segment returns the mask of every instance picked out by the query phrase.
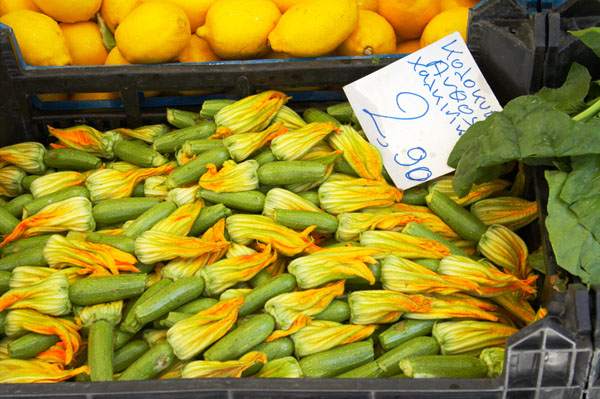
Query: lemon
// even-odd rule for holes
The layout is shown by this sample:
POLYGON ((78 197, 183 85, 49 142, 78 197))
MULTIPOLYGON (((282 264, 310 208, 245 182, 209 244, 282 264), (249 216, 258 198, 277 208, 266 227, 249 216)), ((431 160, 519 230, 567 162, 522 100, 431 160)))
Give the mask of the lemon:
POLYGON ((37 96, 40 100, 41 101, 45 102, 66 101, 69 99, 69 94, 65 93, 58 93, 54 94, 38 94, 37 96))
POLYGON ((138 0, 103 0, 100 11, 102 17, 108 26, 111 31, 114 32, 116 28, 121 22, 131 11, 135 6, 138 0))
POLYGON ((381 54, 391 54, 395 52, 396 48, 396 38, 394 30, 390 23, 383 17, 372 11, 360 9, 358 25, 346 40, 342 43, 338 49, 338 53, 343 56, 351 56, 381 54))
POLYGON ((293 6, 305 0, 272 0, 274 4, 278 7, 281 13, 283 13, 293 6))
POLYGON ((0 16, 7 14, 12 11, 20 9, 25 9, 38 12, 42 12, 35 4, 32 0, 0 0, 0 16))
POLYGON ((463 7, 471 8, 478 4, 481 0, 441 0, 440 3, 441 11, 445 11, 452 8, 463 7))
POLYGON ((38 7, 42 10, 42 12, 59 22, 76 22, 87 21, 93 17, 100 8, 102 0, 33 0, 38 7))
POLYGON ((79 22, 75 23, 63 23, 59 24, 67 43, 68 48, 73 60, 72 65, 103 65, 107 56, 107 52, 102 42, 102 37, 98 25, 93 22, 79 22))
POLYGON ((427 25, 424 30, 420 40, 421 47, 424 47, 456 31, 460 33, 465 43, 467 39, 467 33, 469 12, 469 8, 465 7, 459 7, 444 11, 435 16, 427 25))
POLYGON ((122 55, 119 50, 118 47, 114 47, 108 54, 105 60, 104 65, 131 65, 122 55))
POLYGON ((177 57, 178 61, 183 63, 196 62, 205 62, 218 61, 219 57, 213 52, 208 42, 195 35, 192 35, 190 40, 186 46, 177 57))
POLYGON ((275 26, 281 15, 279 10, 271 0, 217 0, 208 11, 205 25, 201 26, 196 32, 199 37, 208 41, 213 51, 220 57, 224 59, 244 59, 258 57, 267 53, 269 49, 267 41, 268 35, 275 26))
POLYGON ((9 26, 13 29, 21 52, 26 62, 31 65, 54 66, 63 66, 71 63, 72 59, 68 49, 66 41, 61 30, 56 22, 51 18, 41 13, 23 9, 19 9, 0 17, 0 22, 9 26))
POLYGON ((377 0, 357 0, 357 4, 359 8, 359 9, 363 9, 372 11, 377 12, 378 7, 378 3, 377 0))
POLYGON ((179 8, 170 3, 153 1, 144 3, 134 9, 128 14, 115 31, 115 39, 120 52, 129 63, 156 63, 167 62, 175 59, 190 39, 190 27, 186 14, 179 8))
POLYGON ((291 7, 283 14, 274 30, 269 35, 269 42, 274 51, 288 53, 295 56, 304 57, 319 56, 334 50, 353 32, 358 23, 358 8, 356 0, 330 0, 326 1, 316 0, 305 0, 291 7))
MULTIPOLYGON (((209 9, 216 0, 163 0, 171 3, 182 9, 186 14, 190 23, 191 32, 194 33, 198 27, 204 25, 207 13, 209 9)), ((157 1, 155 0, 138 0, 138 5, 147 1, 157 1)))
POLYGON ((116 92, 112 93, 95 93, 74 93, 68 98, 72 101, 80 101, 111 100, 120 98, 120 93, 116 92))
POLYGON ((395 53, 398 54, 406 54, 414 52, 420 49, 420 39, 409 39, 411 40, 402 41, 398 43, 397 44, 395 53))
POLYGON ((387 19, 393 26, 399 40, 415 39, 420 37, 426 25, 434 16, 440 12, 440 0, 378 0, 378 13, 387 19))

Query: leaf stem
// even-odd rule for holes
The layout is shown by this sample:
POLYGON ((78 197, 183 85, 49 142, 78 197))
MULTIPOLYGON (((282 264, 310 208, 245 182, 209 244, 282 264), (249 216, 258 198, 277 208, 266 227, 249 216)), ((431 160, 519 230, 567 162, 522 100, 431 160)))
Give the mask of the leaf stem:
POLYGON ((576 121, 582 121, 584 122, 593 117, 596 113, 600 112, 600 97, 598 97, 592 105, 585 110, 571 118, 576 121))

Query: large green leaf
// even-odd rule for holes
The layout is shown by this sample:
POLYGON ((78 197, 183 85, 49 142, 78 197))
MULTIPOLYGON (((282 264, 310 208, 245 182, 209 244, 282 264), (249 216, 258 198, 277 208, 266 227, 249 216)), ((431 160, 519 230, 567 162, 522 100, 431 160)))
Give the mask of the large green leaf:
POLYGON ((591 76, 586 68, 578 63, 574 62, 571 66, 565 83, 558 89, 547 88, 545 87, 538 91, 535 95, 545 100, 545 101, 554 103, 557 110, 573 115, 581 111, 586 108, 585 99, 590 88, 591 76))
POLYGON ((568 32, 577 37, 587 46, 592 49, 597 56, 600 57, 600 27, 594 27, 586 29, 577 31, 570 31, 568 32))

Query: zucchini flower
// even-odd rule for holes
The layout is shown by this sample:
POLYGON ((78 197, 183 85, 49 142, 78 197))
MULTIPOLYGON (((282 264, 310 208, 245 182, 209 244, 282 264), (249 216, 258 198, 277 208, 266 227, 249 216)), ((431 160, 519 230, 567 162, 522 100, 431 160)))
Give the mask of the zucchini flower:
POLYGON ((36 179, 31 183, 30 190, 34 198, 38 198, 70 187, 81 186, 86 182, 86 175, 75 171, 63 171, 49 174, 40 177, 36 179))
POLYGON ((206 164, 207 172, 202 175, 199 182, 199 186, 204 189, 219 193, 228 192, 234 192, 249 191, 257 189, 259 185, 258 175, 257 173, 259 166, 258 162, 254 160, 248 160, 238 164, 232 160, 224 161, 222 168, 217 173, 217 167, 213 164, 206 164))
POLYGON ((326 166, 325 174, 322 179, 310 182, 285 185, 285 189, 294 192, 304 192, 320 186, 325 181, 329 179, 333 171, 335 164, 341 156, 341 151, 332 151, 328 152, 316 151, 311 150, 299 160, 304 161, 309 161, 321 163, 326 166))
POLYGON ((344 344, 348 344, 368 338, 378 326, 374 324, 370 325, 345 325, 337 322, 321 320, 315 320, 310 324, 291 335, 294 345, 296 358, 298 358, 321 352, 344 344))
POLYGON ((15 166, 7 166, 0 169, 0 195, 8 197, 16 197, 22 194, 24 190, 21 183, 26 174, 23 170, 15 166))
POLYGON ((411 296, 392 291, 384 290, 370 290, 366 291, 354 291, 348 297, 351 313, 351 324, 380 324, 396 322, 406 312, 427 312, 431 307, 428 299, 422 296, 418 295, 411 296))
POLYGON ((83 151, 99 157, 110 159, 114 158, 114 153, 113 148, 116 141, 123 140, 118 132, 109 132, 103 133, 89 126, 84 125, 80 125, 64 129, 60 129, 47 126, 50 135, 57 137, 61 144, 66 147, 83 151))
POLYGON ((272 121, 274 124, 278 122, 282 122, 287 129, 293 130, 301 128, 307 124, 302 117, 289 107, 285 105, 282 105, 272 121))
POLYGON ((451 295, 438 295, 434 294, 430 296, 423 296, 429 303, 431 308, 426 311, 408 312, 404 313, 404 317, 409 319, 428 320, 455 318, 472 318, 493 321, 497 321, 499 318, 492 313, 496 308, 494 305, 479 299, 458 293, 451 295))
POLYGON ((270 90, 254 95, 248 96, 219 110, 214 116, 215 123, 219 126, 225 126, 230 129, 233 135, 240 133, 244 133, 261 131, 267 127, 278 112, 281 106, 286 103, 289 98, 283 93, 276 91, 270 90))
POLYGON ((343 158, 351 167, 359 177, 371 180, 384 181, 382 173, 383 165, 381 154, 379 150, 358 134, 356 130, 347 124, 340 127, 339 131, 329 136, 328 141, 334 149, 343 151, 343 158))
POLYGON ((113 129, 111 132, 115 132, 127 137, 142 140, 146 142, 151 144, 158 137, 168 132, 169 130, 168 126, 164 124, 156 124, 154 125, 148 125, 139 127, 134 129, 122 128, 113 129))
POLYGON ((258 363, 267 363, 267 358, 264 352, 250 352, 244 355, 238 360, 233 360, 221 362, 219 361, 207 361, 203 360, 189 362, 184 368, 182 372, 182 378, 239 378, 245 370, 253 366, 258 363))
POLYGON ((219 301, 223 301, 228 300, 234 298, 245 298, 251 291, 252 293, 252 288, 232 288, 224 291, 219 297, 219 301))
POLYGON ((365 247, 376 248, 389 254, 396 255, 400 257, 411 259, 420 258, 427 258, 440 259, 450 254, 449 249, 445 246, 437 241, 432 239, 418 237, 398 232, 388 231, 365 231, 360 236, 360 244, 365 247))
POLYGON ((55 273, 36 283, 26 287, 20 288, 14 288, 7 291, 0 297, 0 311, 7 309, 33 309, 45 314, 56 316, 67 315, 71 310, 71 304, 69 298, 69 283, 65 274, 55 273))
POLYGON ((498 179, 480 184, 474 184, 468 194, 461 198, 457 196, 452 186, 453 176, 444 176, 434 180, 428 184, 428 188, 429 192, 437 191, 445 195, 461 206, 466 206, 488 197, 495 193, 503 190, 510 185, 509 181, 498 179))
POLYGON ((268 266, 264 269, 271 277, 275 277, 281 274, 286 270, 288 263, 289 263, 287 258, 279 256, 272 264, 268 266))
POLYGON ((183 205, 176 209, 175 211, 165 218, 156 223, 151 229, 151 231, 157 231, 177 235, 184 236, 188 234, 204 205, 203 201, 200 200, 189 204, 183 205))
POLYGON ((108 321, 114 328, 121 320, 123 308, 123 300, 117 301, 101 303, 89 306, 82 307, 78 312, 77 316, 80 320, 83 327, 91 327, 96 321, 103 320, 108 321))
POLYGON ((229 241, 222 241, 214 242, 192 237, 186 237, 173 234, 156 231, 146 231, 139 236, 135 242, 135 252, 140 262, 147 264, 155 263, 159 261, 170 260, 178 257, 187 258, 197 257, 209 253, 217 252, 225 248, 229 245, 229 241))
POLYGON ((403 192, 383 181, 368 180, 363 178, 359 178, 348 180, 345 179, 341 180, 331 178, 320 185, 318 191, 321 207, 326 211, 336 215, 343 212, 353 212, 368 207, 388 206, 402 199, 403 192))
POLYGON ((438 341, 441 349, 441 353, 445 355, 464 354, 478 354, 485 348, 499 346, 504 346, 507 338, 517 332, 518 329, 498 323, 482 321, 469 321, 459 321, 439 322, 434 325, 432 332, 433 337, 438 341))
POLYGON ((530 271, 526 261, 528 256, 528 250, 524 241, 515 233, 507 227, 500 225, 491 225, 483 235, 480 240, 477 247, 480 253, 495 264, 503 268, 507 272, 521 279, 527 279, 530 271))
POLYGON ((332 132, 340 130, 331 122, 324 123, 314 122, 304 126, 297 130, 290 131, 279 136, 273 139, 271 143, 271 150, 277 159, 290 161, 299 159, 309 152, 312 147, 321 141, 332 132))
POLYGON ((58 364, 54 364, 38 360, 6 359, 0 361, 0 383, 53 383, 67 380, 82 373, 90 373, 88 366, 84 366, 72 369, 65 370, 58 364))
POLYGON ((368 281, 371 285, 375 283, 375 278, 371 270, 367 267, 366 263, 374 263, 377 261, 371 256, 381 253, 376 249, 348 246, 350 247, 337 247, 325 249, 316 252, 309 255, 299 257, 290 262, 288 268, 289 273, 295 276, 299 287, 304 289, 317 287, 330 281, 356 277, 360 277, 368 281))
POLYGON ((244 302, 244 298, 234 298, 229 300, 219 302, 213 306, 177 323, 168 329, 167 334, 167 341, 173 347, 175 355, 182 360, 190 359, 196 356, 227 333, 232 327, 237 319, 238 314, 238 310, 244 302))
POLYGON ((262 252, 248 255, 242 255, 237 257, 221 260, 206 266, 200 272, 205 282, 205 291, 208 295, 213 296, 219 294, 238 283, 249 280, 260 271, 273 262, 278 257, 276 252, 271 253, 271 246, 267 245, 262 252))
POLYGON ((360 211, 363 212, 370 213, 385 212, 383 211, 390 212, 408 212, 429 213, 433 213, 427 206, 407 204, 398 202, 383 208, 379 207, 369 208, 365 208, 360 211))
POLYGON ((263 215, 273 219, 275 209, 298 210, 319 212, 323 212, 322 210, 311 202, 291 191, 280 188, 273 188, 266 193, 263 211, 263 215))
POLYGON ((164 200, 168 197, 168 190, 165 183, 167 176, 162 175, 160 176, 151 176, 145 179, 143 183, 144 187, 144 196, 149 197, 155 197, 164 200))
POLYGON ((142 167, 139 166, 125 161, 114 161, 109 163, 105 166, 109 169, 113 169, 117 170, 121 172, 129 172, 129 171, 141 169, 142 167))
POLYGON ((46 152, 44 145, 37 142, 24 142, 22 143, 16 144, 0 148, 0 160, 4 161, 16 166, 30 174, 43 174, 46 170, 46 166, 44 162, 44 156, 46 152))
POLYGON ((528 301, 521 296, 513 292, 502 295, 489 298, 499 305, 513 316, 525 323, 526 326, 537 320, 537 314, 528 301))
POLYGON ((229 259, 245 255, 249 255, 256 254, 255 250, 247 246, 235 243, 230 243, 230 244, 225 255, 226 258, 229 259))
POLYGON ((121 172, 115 169, 105 169, 99 170, 91 174, 84 183, 90 192, 90 197, 94 203, 106 199, 112 199, 125 198, 130 196, 135 186, 149 177, 162 175, 170 173, 174 168, 174 163, 170 162, 155 168, 143 168, 137 169, 127 172, 121 172))
POLYGON ((303 372, 296 358, 290 356, 280 358, 269 361, 253 376, 256 378, 303 378, 303 372))
POLYGON ((451 294, 462 291, 477 292, 478 286, 476 283, 459 277, 443 276, 409 260, 393 255, 388 255, 383 259, 381 271, 381 283, 385 289, 408 294, 428 293, 451 294))
POLYGON ((218 126, 215 132, 211 135, 206 138, 211 139, 224 139, 231 136, 232 135, 232 131, 228 128, 224 126, 218 126))
POLYGON ((19 266, 12 270, 10 282, 10 288, 14 289, 27 287, 37 283, 53 274, 64 274, 67 278, 69 285, 85 277, 78 272, 82 269, 78 267, 72 267, 59 270, 47 267, 29 266, 19 266))
POLYGON ((70 240, 60 235, 53 235, 46 244, 43 251, 44 257, 50 267, 59 269, 64 267, 75 266, 83 268, 79 273, 84 274, 91 274, 94 276, 111 275, 118 275, 120 271, 127 271, 140 272, 135 265, 138 262, 134 256, 109 245, 82 241, 70 240))
POLYGON ((150 347, 163 343, 167 342, 167 334, 168 330, 163 330, 145 329, 142 333, 143 339, 148 343, 150 347))
POLYGON ((176 151, 176 153, 175 158, 179 166, 182 166, 186 164, 196 158, 196 154, 188 154, 181 149, 180 149, 176 151))
POLYGON ((11 358, 11 357, 8 350, 8 345, 15 339, 7 338, 9 337, 4 337, 0 342, 0 360, 8 359, 11 358))
POLYGON ((182 361, 178 359, 174 359, 171 365, 158 376, 154 378, 160 380, 171 379, 180 379, 183 368, 187 363, 182 361))
POLYGON ((496 269, 493 265, 488 262, 479 262, 466 257, 454 255, 450 255, 441 260, 438 272, 443 275, 459 277, 474 282, 479 286, 478 295, 491 297, 519 291, 528 294, 533 294, 537 291, 531 285, 537 278, 536 274, 527 280, 520 280, 512 274, 508 274, 496 269))
POLYGON ((12 241, 22 238, 30 237, 46 233, 55 233, 72 230, 77 231, 93 231, 96 225, 92 213, 92 206, 89 200, 83 197, 75 197, 69 199, 50 204, 34 215, 25 219, 18 224, 10 235, 5 236, 4 240, 0 245, 1 247, 12 241))
POLYGON ((188 204, 197 201, 199 201, 203 203, 202 199, 197 199, 200 185, 194 185, 187 187, 179 187, 169 190, 168 194, 166 199, 174 203, 179 207, 185 204, 188 204))
POLYGON ((336 281, 321 288, 280 294, 268 300, 264 306, 264 310, 275 318, 279 330, 274 331, 266 340, 268 342, 294 333, 309 324, 314 316, 322 312, 334 298, 343 294, 344 288, 345 280, 336 281))
POLYGON ((339 222, 336 237, 338 241, 353 241, 357 240, 362 232, 370 230, 376 230, 395 231, 411 222, 420 223, 436 233, 449 240, 457 239, 460 237, 451 228, 436 215, 431 213, 393 211, 384 209, 372 213, 362 212, 340 213, 337 218, 339 222))
POLYGON ((488 378, 495 378, 501 375, 503 370, 505 351, 504 347, 490 347, 482 350, 479 356, 480 359, 484 361, 488 369, 488 378))
POLYGON ((51 317, 30 309, 17 309, 8 313, 5 322, 5 334, 10 337, 19 335, 26 331, 34 332, 45 335, 57 335, 61 341, 60 346, 64 352, 64 364, 69 364, 73 359, 73 354, 77 352, 81 344, 81 337, 78 332, 79 328, 76 324, 68 320, 51 317))
POLYGON ((299 233, 291 229, 277 224, 271 219, 265 216, 244 214, 237 214, 228 217, 226 220, 227 229, 232 241, 244 245, 250 244, 252 240, 256 240, 265 244, 269 244, 281 254, 287 256, 293 256, 304 251, 313 245, 314 241, 310 234, 316 226, 312 226, 299 233))
POLYGON ((242 133, 233 135, 224 139, 223 142, 233 159, 237 162, 247 159, 252 154, 278 136, 287 132, 287 128, 280 122, 270 126, 265 130, 254 133, 242 133))
POLYGON ((513 231, 520 229, 533 221, 537 218, 538 214, 537 202, 515 197, 499 197, 495 198, 490 198, 479 201, 473 204, 471 208, 472 213, 487 226, 498 224, 503 225, 513 231))

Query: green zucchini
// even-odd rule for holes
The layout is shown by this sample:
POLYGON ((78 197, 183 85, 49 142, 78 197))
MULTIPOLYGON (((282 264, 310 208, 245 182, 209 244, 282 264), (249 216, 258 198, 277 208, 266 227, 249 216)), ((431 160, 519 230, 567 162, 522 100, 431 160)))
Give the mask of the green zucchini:
POLYGON ((439 259, 429 258, 422 258, 418 259, 413 259, 413 263, 414 262, 426 268, 435 272, 439 269, 440 261, 439 259))
POLYGON ((257 173, 260 183, 264 185, 286 185, 312 182, 321 180, 325 177, 327 169, 327 165, 318 162, 308 161, 273 161, 260 166, 257 173))
POLYGON ((433 355, 429 356, 423 356, 400 360, 399 366, 403 373, 409 377, 418 378, 484 378, 487 374, 487 366, 483 361, 476 357, 468 355, 433 355))
POLYGON ((53 345, 60 341, 60 338, 56 335, 47 335, 30 332, 16 339, 8 344, 8 353, 11 358, 20 359, 26 359, 34 357, 51 347, 53 345))
POLYGON ((51 149, 46 151, 44 157, 44 163, 50 168, 67 170, 86 171, 100 168, 102 164, 102 160, 99 158, 86 152, 74 149, 65 149, 61 148, 59 149, 51 149))
POLYGON ((189 156, 200 154, 211 150, 220 149, 225 149, 225 147, 222 139, 201 139, 199 140, 193 140, 187 141, 182 145, 181 150, 184 153, 189 156))
POLYGON ((413 338, 397 346, 376 359, 376 361, 380 369, 384 370, 384 376, 391 376, 399 373, 400 371, 399 363, 401 360, 420 356, 435 355, 439 353, 440 347, 435 338, 428 336, 421 336, 419 337, 413 338))
POLYGON ((399 202, 412 205, 426 205, 426 197, 428 194, 428 189, 425 187, 420 185, 406 190, 404 190, 402 200, 399 202))
POLYGON ((3 256, 7 256, 29 249, 37 247, 44 247, 46 243, 52 235, 47 233, 46 235, 42 235, 25 238, 12 242, 8 244, 4 247, 3 256))
POLYGON ((244 211, 257 213, 262 211, 264 207, 265 195, 258 191, 247 191, 231 193, 217 193, 209 190, 201 189, 199 193, 200 197, 206 200, 216 203, 220 203, 230 208, 236 209, 244 211))
POLYGON ((155 205, 151 208, 147 210, 139 216, 126 228, 122 234, 128 237, 136 238, 144 232, 150 229, 159 221, 165 218, 175 211, 178 207, 172 202, 166 200, 155 205))
POLYGON ((219 203, 215 205, 208 206, 200 211, 199 215, 194 222, 187 236, 198 236, 203 233, 209 228, 222 218, 226 218, 232 214, 231 210, 227 208, 224 204, 219 203))
POLYGON ((3 295, 2 294, 10 289, 10 286, 11 272, 7 271, 0 271, 0 295, 3 295))
POLYGON ((114 349, 115 351, 121 348, 125 345, 133 338, 135 334, 126 332, 119 330, 115 330, 114 343, 114 349))
POLYGON ((0 271, 12 271, 15 267, 22 266, 47 266, 48 264, 43 253, 44 247, 42 246, 31 248, 5 256, 0 259, 0 271))
POLYGON ((319 122, 323 123, 332 122, 338 127, 342 125, 339 120, 325 112, 321 110, 314 108, 307 108, 303 113, 303 119, 308 123, 319 122))
POLYGON ((327 107, 326 113, 331 116, 337 120, 343 123, 357 123, 358 121, 354 112, 349 102, 343 102, 345 103, 340 103, 327 107))
POLYGON ((320 207, 320 202, 317 191, 305 191, 303 192, 297 193, 299 196, 309 201, 318 207, 320 207))
POLYGON ((261 285, 265 284, 265 283, 273 278, 269 272, 267 270, 263 269, 258 273, 251 279, 249 281, 250 287, 255 288, 261 285))
POLYGON ((213 119, 215 114, 226 106, 233 104, 236 100, 222 99, 215 99, 213 100, 207 100, 203 102, 201 109, 199 114, 201 118, 206 119, 213 119))
POLYGON ((347 161, 342 158, 335 162, 334 167, 334 171, 340 173, 345 174, 351 176, 358 177, 357 173, 354 170, 347 161))
POLYGON ((323 311, 315 316, 314 317, 315 320, 322 320, 340 322, 340 323, 350 319, 350 307, 347 302, 340 300, 333 300, 323 311))
POLYGON ((428 320, 404 319, 394 324, 380 334, 378 338, 381 346, 386 352, 405 342, 409 341, 414 338, 421 336, 429 335, 431 333, 435 320, 428 320))
POLYGON ((15 228, 21 221, 12 214, 3 206, 0 208, 0 234, 5 235, 12 233, 15 228))
POLYGON ((158 152, 154 150, 144 143, 139 143, 132 141, 123 140, 115 142, 114 149, 115 155, 122 160, 145 168, 156 167, 160 166, 166 163, 167 159, 158 152))
POLYGON ((457 204, 451 199, 438 191, 432 191, 426 198, 428 207, 457 233, 467 241, 478 242, 487 229, 484 223, 473 214, 466 209, 457 204))
POLYGON ((77 281, 70 286, 69 291, 69 297, 72 303, 78 305, 91 305, 99 303, 108 302, 131 298, 141 294, 144 290, 147 277, 145 274, 134 274, 130 275, 104 276, 99 277, 87 278, 77 281))
POLYGON ((172 311, 167 314, 166 318, 159 319, 154 322, 154 328, 158 329, 165 328, 170 328, 178 322, 184 320, 193 316, 195 314, 173 311, 172 311))
POLYGON ((136 185, 133 190, 130 197, 144 197, 145 195, 144 183, 143 182, 136 185))
POLYGON ((92 211, 93 216, 97 224, 102 225, 109 225, 121 223, 130 220, 135 219, 149 209, 161 202, 160 198, 150 197, 130 198, 114 199, 110 199, 99 202, 93 206, 92 211))
POLYGON ((403 228, 402 232, 408 235, 418 237, 432 239, 440 243, 445 246, 449 249, 451 254, 463 256, 468 257, 468 255, 461 249, 446 239, 431 230, 425 226, 421 224, 414 222, 410 222, 403 228))
POLYGON ((259 165, 263 165, 267 163, 272 162, 277 160, 275 156, 272 152, 271 150, 265 150, 253 157, 259 164, 259 165))
POLYGON ((87 188, 82 186, 76 186, 72 187, 69 187, 34 199, 23 206, 23 218, 32 216, 40 211, 48 205, 72 198, 81 197, 89 198, 89 192, 87 188))
POLYGON ((374 360, 374 353, 373 344, 370 340, 342 345, 325 351, 310 355, 300 359, 299 363, 305 377, 310 378, 329 378, 337 376, 374 360))
POLYGON ((172 348, 166 341, 153 346, 124 370, 118 379, 119 381, 134 380, 145 380, 152 379, 169 367, 175 359, 175 356, 172 348))
POLYGON ((225 361, 239 358, 242 355, 247 352, 252 348, 262 342, 271 334, 275 327, 275 319, 270 315, 265 313, 253 317, 248 321, 229 332, 204 352, 204 359, 211 361, 225 361))
POLYGON ((199 113, 187 111, 169 108, 167 108, 166 112, 166 116, 168 123, 179 129, 190 127, 195 125, 200 121, 200 117, 199 113))
POLYGON ((284 337, 268 342, 263 342, 250 349, 248 352, 256 351, 265 353, 268 361, 277 359, 293 355, 294 349, 294 345, 293 340, 289 337, 284 337))
POLYGON ((25 190, 30 191, 30 187, 33 182, 34 181, 38 178, 42 176, 40 175, 28 175, 23 178, 21 182, 21 185, 25 190))
POLYGON ((121 372, 131 365, 134 361, 140 357, 150 349, 149 345, 146 341, 142 340, 135 340, 129 342, 117 351, 114 353, 112 366, 115 373, 121 372))
POLYGON ((119 327, 120 330, 131 333, 136 333, 142 329, 145 323, 142 323, 138 321, 135 315, 135 309, 150 298, 162 291, 172 284, 172 280, 166 279, 161 279, 147 289, 128 307, 124 313, 124 316, 119 327))
POLYGON ((174 188, 183 186, 198 182, 201 176, 207 171, 206 166, 208 164, 214 164, 218 169, 222 166, 224 162, 230 158, 229 152, 224 148, 207 151, 196 156, 195 158, 181 166, 178 167, 166 178, 165 185, 169 190, 174 188))
POLYGON ((327 213, 323 212, 297 210, 277 209, 274 212, 274 218, 275 222, 284 226, 297 230, 303 230, 311 226, 317 226, 315 232, 322 234, 330 234, 335 233, 338 227, 338 221, 336 217, 327 213))
POLYGON ((86 241, 94 243, 97 243, 111 246, 125 252, 135 255, 135 241, 133 238, 122 235, 114 235, 95 232, 89 232, 86 236, 86 241))
POLYGON ((263 284, 255 288, 244 298, 244 302, 238 311, 238 316, 243 316, 248 315, 262 308, 269 299, 283 293, 291 292, 296 286, 296 279, 290 274, 284 273, 267 281, 263 284))
POLYGON ((6 210, 16 218, 19 219, 22 217, 23 209, 24 205, 32 201, 33 197, 31 194, 27 193, 14 198, 10 201, 1 207, 6 210))
POLYGON ((173 131, 162 135, 156 138, 153 143, 153 149, 160 153, 173 153, 188 140, 203 139, 207 138, 216 132, 217 125, 212 122, 203 122, 196 125, 173 131))
POLYGON ((356 368, 339 375, 334 378, 381 378, 385 376, 385 371, 381 369, 376 361, 372 361, 356 368))
POLYGON ((111 324, 105 320, 97 320, 91 327, 89 333, 87 354, 88 352, 88 365, 89 365, 91 381, 113 381, 113 357, 114 335, 114 330, 111 324))
POLYGON ((8 310, 2 310, 4 311, 0 311, 0 334, 4 334, 5 330, 5 326, 4 326, 8 310))

